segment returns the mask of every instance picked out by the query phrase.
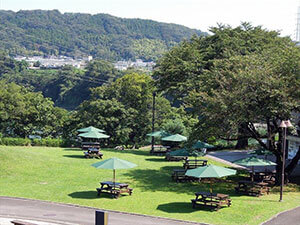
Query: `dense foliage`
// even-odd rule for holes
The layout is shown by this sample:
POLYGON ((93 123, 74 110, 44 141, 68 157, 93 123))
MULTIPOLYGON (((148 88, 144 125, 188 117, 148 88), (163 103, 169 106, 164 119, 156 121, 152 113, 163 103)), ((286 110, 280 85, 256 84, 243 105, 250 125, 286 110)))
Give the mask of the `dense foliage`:
POLYGON ((180 25, 161 23, 149 20, 133 19, 125 19, 116 17, 106 14, 98 14, 94 15, 75 13, 67 13, 61 14, 58 10, 46 11, 39 10, 14 12, 0 10, 0 49, 5 50, 11 54, 34 54, 57 55, 80 56, 91 55, 95 57, 108 60, 125 59, 133 59, 140 58, 144 60, 156 60, 166 50, 175 44, 194 35, 200 35, 205 34, 200 31, 191 29, 180 25))
MULTIPOLYGON (((92 90, 92 98, 82 103, 73 115, 67 128, 67 134, 74 133, 76 129, 91 125, 97 126, 106 131, 111 137, 109 141, 110 145, 120 144, 131 145, 137 145, 147 142, 146 134, 151 132, 152 110, 153 91, 155 90, 154 83, 150 76, 144 74, 130 73, 118 79, 109 85, 98 87, 92 90)), ((156 129, 160 129, 170 120, 176 120, 181 124, 181 128, 186 132, 191 130, 191 128, 197 121, 194 117, 188 116, 184 110, 171 107, 167 99, 161 96, 156 96, 156 129)))
POLYGON ((70 66, 65 66, 59 69, 42 69, 38 70, 26 69, 26 62, 18 62, 12 59, 3 53, 0 53, 0 80, 5 80, 9 82, 13 82, 36 91, 42 92, 45 97, 49 97, 54 102, 56 106, 71 110, 76 108, 82 102, 90 98, 90 88, 94 88, 110 82, 120 77, 123 73, 115 69, 111 63, 101 60, 96 60, 89 63, 84 71, 70 66))
MULTIPOLYGON (((281 120, 291 118, 292 111, 300 111, 300 49, 288 38, 281 38, 277 32, 263 30, 261 27, 253 27, 248 24, 243 24, 236 28, 222 26, 212 29, 213 36, 198 38, 194 38, 190 41, 183 42, 180 46, 173 48, 159 63, 156 73, 157 83, 160 89, 182 100, 183 104, 199 116, 199 123, 194 132, 194 136, 206 139, 212 136, 229 140, 236 140, 253 138, 264 148, 269 150, 277 157, 277 172, 279 173, 282 160, 282 136, 279 135, 279 141, 275 143, 275 135, 282 134, 278 125, 281 120), (267 135, 261 135, 254 125, 256 123, 263 123, 267 125, 267 135), (261 138, 268 138, 268 145, 263 142, 261 138)), ((287 173, 291 172, 293 168, 288 166, 287 173)))
POLYGON ((4 81, 0 81, 0 129, 1 133, 8 136, 27 137, 31 134, 37 134, 45 137, 58 136, 62 134, 63 128, 63 124, 67 116, 67 112, 60 108, 53 106, 53 102, 49 98, 44 98, 42 94, 28 91, 29 90, 13 83, 5 83, 4 81))

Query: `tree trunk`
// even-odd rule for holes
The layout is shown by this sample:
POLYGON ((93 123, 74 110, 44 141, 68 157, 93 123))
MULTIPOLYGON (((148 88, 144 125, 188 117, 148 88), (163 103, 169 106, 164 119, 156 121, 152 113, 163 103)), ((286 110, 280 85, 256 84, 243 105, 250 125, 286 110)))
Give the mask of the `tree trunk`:
POLYGON ((289 164, 286 168, 286 170, 285 171, 287 176, 289 177, 293 171, 296 167, 298 163, 298 162, 300 159, 300 145, 297 153, 289 164))
POLYGON ((246 123, 242 123, 244 124, 241 124, 238 130, 238 141, 235 147, 235 149, 244 149, 248 147, 248 138, 243 138, 247 132, 247 128, 248 124, 246 123))

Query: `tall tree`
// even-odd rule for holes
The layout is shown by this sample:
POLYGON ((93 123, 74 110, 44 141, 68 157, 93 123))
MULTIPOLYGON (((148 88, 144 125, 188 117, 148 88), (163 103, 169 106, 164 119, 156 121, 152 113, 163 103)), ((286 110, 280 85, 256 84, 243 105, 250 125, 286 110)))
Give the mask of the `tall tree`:
MULTIPOLYGON (((237 28, 224 27, 214 28, 212 36, 206 38, 194 39, 190 43, 184 43, 184 49, 191 48, 197 55, 192 54, 196 59, 185 61, 181 64, 187 66, 182 68, 173 63, 172 59, 176 58, 183 59, 179 56, 169 53, 159 64, 157 74, 159 87, 174 94, 172 91, 175 86, 166 77, 176 76, 170 80, 182 78, 182 83, 176 84, 178 90, 186 85, 186 92, 180 93, 185 105, 198 114, 200 120, 196 130, 197 135, 204 138, 213 136, 231 140, 235 139, 252 138, 256 139, 261 146, 271 151, 276 157, 278 176, 281 170, 282 160, 282 144, 283 140, 279 126, 280 121, 291 117, 291 113, 300 109, 300 92, 299 88, 300 76, 300 49, 288 38, 281 38, 278 33, 265 31, 258 27, 251 27, 243 25, 237 28), (267 123, 267 136, 260 134, 254 123, 267 123), (269 142, 267 146, 261 138, 267 138, 269 142), (275 142, 275 136, 279 134, 279 141, 275 142), (171 74, 170 72, 178 69, 177 73, 171 74), (194 62, 198 60, 198 65, 194 62)), ((289 165, 286 170, 287 174, 291 173, 293 166, 289 165)), ((297 163, 297 160, 292 160, 292 163, 297 163)))
MULTIPOLYGON (((163 57, 158 63, 154 76, 157 80, 158 89, 164 91, 169 95, 176 99, 184 99, 189 91, 201 90, 201 86, 195 86, 194 83, 200 80, 204 82, 200 85, 210 85, 206 82, 205 71, 210 70, 214 65, 214 60, 227 59, 234 56, 254 54, 253 53, 259 54, 263 51, 278 46, 283 46, 290 45, 290 40, 287 38, 280 38, 277 32, 264 30, 260 27, 253 27, 248 23, 242 23, 242 25, 235 28, 228 26, 221 25, 211 29, 212 35, 205 37, 193 37, 190 41, 186 41, 174 48, 163 57)), ((236 147, 241 148, 246 147, 248 140, 243 133, 245 124, 241 124, 239 128, 237 128, 240 132, 240 136, 236 147)))

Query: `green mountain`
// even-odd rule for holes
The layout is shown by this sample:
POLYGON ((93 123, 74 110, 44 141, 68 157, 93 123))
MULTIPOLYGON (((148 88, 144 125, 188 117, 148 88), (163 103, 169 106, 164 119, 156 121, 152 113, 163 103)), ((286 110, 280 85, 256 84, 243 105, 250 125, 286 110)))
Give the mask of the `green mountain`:
POLYGON ((77 13, 61 13, 57 10, 46 11, 40 10, 21 11, 17 12, 0 10, 0 48, 11 55, 31 55, 35 54, 46 55, 64 55, 76 57, 91 55, 97 58, 109 60, 128 59, 133 59, 140 58, 144 60, 154 60, 161 56, 164 52, 177 43, 184 39, 188 39, 193 35, 206 35, 206 33, 179 25, 156 22, 151 20, 133 19, 127 19, 115 17, 107 14, 98 14, 94 15, 77 13))

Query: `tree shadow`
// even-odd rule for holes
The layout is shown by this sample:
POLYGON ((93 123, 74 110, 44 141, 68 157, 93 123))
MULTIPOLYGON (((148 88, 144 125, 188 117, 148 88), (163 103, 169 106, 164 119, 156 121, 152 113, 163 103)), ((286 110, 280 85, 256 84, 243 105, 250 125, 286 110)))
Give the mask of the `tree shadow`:
POLYGON ((64 151, 82 151, 82 149, 80 148, 75 147, 77 148, 63 148, 64 151))
POLYGON ((189 202, 173 202, 171 203, 170 203, 158 205, 157 210, 158 210, 169 213, 190 213, 195 211, 197 210, 192 208, 192 204, 189 202))
POLYGON ((73 198, 84 199, 93 199, 100 198, 97 195, 97 191, 82 191, 78 192, 74 192, 67 195, 73 198))
POLYGON ((159 191, 169 192, 184 193, 189 193, 193 195, 195 192, 204 191, 209 191, 211 185, 213 188, 213 192, 227 194, 234 194, 234 187, 236 184, 230 181, 222 180, 216 180, 202 179, 201 182, 195 182, 177 183, 172 180, 171 175, 173 169, 179 167, 173 166, 166 166, 158 170, 150 169, 141 169, 131 170, 124 174, 124 176, 127 176, 134 180, 135 180, 135 186, 145 191, 154 191, 152 192, 159 191))
POLYGON ((63 155, 63 157, 73 158, 80 159, 87 159, 83 156, 85 155, 63 155))
POLYGON ((148 161, 159 162, 163 162, 167 161, 163 158, 148 158, 144 160, 148 161))
POLYGON ((132 154, 137 155, 148 156, 150 155, 149 151, 141 150, 136 150, 132 149, 128 150, 129 149, 123 150, 107 149, 102 149, 104 153, 105 152, 111 152, 125 154, 132 154))
POLYGON ((192 209, 192 203, 190 202, 171 202, 173 203, 162 204, 157 207, 158 210, 169 213, 191 213, 200 210, 204 211, 208 211, 212 212, 212 209, 214 208, 207 207, 203 207, 199 206, 194 209, 193 207, 192 209))

